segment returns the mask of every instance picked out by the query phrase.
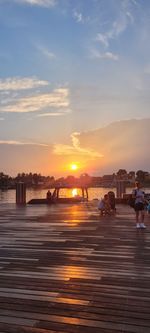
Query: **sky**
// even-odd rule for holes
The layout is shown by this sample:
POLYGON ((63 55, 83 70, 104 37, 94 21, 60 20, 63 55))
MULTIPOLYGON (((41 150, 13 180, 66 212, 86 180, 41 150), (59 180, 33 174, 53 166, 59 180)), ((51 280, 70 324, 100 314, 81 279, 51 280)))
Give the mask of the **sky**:
MULTIPOLYGON (((101 161, 106 159, 101 147, 92 147, 88 138, 88 133, 102 129, 115 122, 136 119, 149 119, 150 115, 149 111, 150 97, 149 91, 150 83, 150 45, 149 41, 150 21, 150 0, 145 0, 0 0, 0 137, 1 171, 14 175, 18 172, 39 172, 52 175, 64 175, 69 173, 70 163, 78 163, 79 173, 86 172, 101 173, 101 161), (87 133, 87 139, 86 146, 81 144, 81 140, 83 133, 87 133)), ((103 172, 112 170, 113 166, 104 164, 103 172)), ((130 169, 130 163, 126 166, 130 169)))

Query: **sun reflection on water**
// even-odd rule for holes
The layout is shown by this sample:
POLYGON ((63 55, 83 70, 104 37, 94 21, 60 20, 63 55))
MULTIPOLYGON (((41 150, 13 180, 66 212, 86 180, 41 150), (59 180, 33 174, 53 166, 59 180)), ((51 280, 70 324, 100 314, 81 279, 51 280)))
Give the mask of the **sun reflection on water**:
POLYGON ((78 195, 78 191, 75 187, 72 191, 72 196, 75 197, 78 195))

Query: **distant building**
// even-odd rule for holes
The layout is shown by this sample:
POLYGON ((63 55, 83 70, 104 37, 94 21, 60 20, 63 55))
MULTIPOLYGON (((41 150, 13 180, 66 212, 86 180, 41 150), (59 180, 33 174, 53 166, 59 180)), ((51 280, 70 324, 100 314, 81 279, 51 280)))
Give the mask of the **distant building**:
POLYGON ((146 172, 145 173, 145 181, 148 181, 146 180, 150 181, 150 173, 146 172))
POLYGON ((91 185, 94 187, 103 185, 102 184, 102 177, 93 177, 95 176, 91 177, 91 185))
POLYGON ((105 175, 102 177, 102 181, 107 182, 113 182, 114 180, 114 174, 110 174, 112 175, 105 175))

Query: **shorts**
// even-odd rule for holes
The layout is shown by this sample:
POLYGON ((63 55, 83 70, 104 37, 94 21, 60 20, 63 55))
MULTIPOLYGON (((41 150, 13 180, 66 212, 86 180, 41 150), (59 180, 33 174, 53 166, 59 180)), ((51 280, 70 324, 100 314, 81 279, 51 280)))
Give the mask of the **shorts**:
POLYGON ((141 202, 137 202, 139 203, 136 203, 134 208, 136 212, 137 211, 143 211, 144 209, 144 204, 141 202))

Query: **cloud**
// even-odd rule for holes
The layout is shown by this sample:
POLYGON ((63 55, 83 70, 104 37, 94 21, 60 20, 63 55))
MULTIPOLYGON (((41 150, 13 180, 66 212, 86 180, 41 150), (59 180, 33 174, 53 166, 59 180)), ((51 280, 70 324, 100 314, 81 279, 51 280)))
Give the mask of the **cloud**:
POLYGON ((81 12, 77 12, 75 9, 73 12, 73 16, 75 19, 77 23, 84 23, 84 19, 82 13, 81 12))
POLYGON ((56 57, 56 56, 53 52, 49 51, 46 47, 39 45, 36 46, 36 47, 44 56, 50 60, 57 58, 56 57))
POLYGON ((9 145, 24 145, 39 146, 47 147, 49 146, 48 144, 38 143, 28 142, 24 142, 12 140, 0 140, 0 145, 4 144, 9 145))
POLYGON ((10 102, 8 105, 4 106, 1 107, 0 111, 3 112, 15 112, 19 113, 34 112, 40 111, 46 108, 51 108, 49 107, 58 108, 66 108, 68 109, 70 103, 69 100, 69 90, 66 88, 59 88, 50 93, 47 93, 39 94, 32 96, 23 97, 19 99, 14 103, 10 102))
POLYGON ((29 77, 24 78, 14 77, 16 78, 12 78, 0 79, 0 91, 7 91, 14 90, 12 91, 19 90, 31 89, 36 88, 42 86, 46 86, 50 83, 48 81, 40 80, 39 80, 35 77, 27 78, 29 77))
POLYGON ((102 43, 106 48, 109 46, 109 43, 107 35, 100 33, 98 33, 96 39, 96 41, 98 41, 102 43))
POLYGON ((22 4, 27 4, 35 6, 33 5, 35 5, 43 7, 47 7, 47 8, 55 6, 57 2, 56 0, 13 0, 17 3, 22 4))
POLYGON ((75 9, 72 11, 72 13, 73 17, 77 23, 83 23, 81 24, 88 23, 90 22, 90 16, 86 16, 84 15, 79 11, 75 9))
POLYGON ((72 112, 72 110, 70 109, 65 109, 63 110, 62 108, 61 110, 57 110, 57 112, 52 112, 44 113, 36 115, 36 117, 44 117, 55 116, 59 116, 66 115, 72 112))
MULTIPOLYGON (((98 33, 96 37, 96 41, 98 41, 103 44, 106 48, 108 48, 110 43, 110 40, 115 39, 123 32, 124 32, 127 26, 127 20, 126 16, 123 16, 123 18, 119 20, 114 21, 112 25, 112 27, 108 32, 104 33, 98 33)), ((130 20, 131 18, 131 13, 130 15, 130 20)), ((128 12, 128 16, 129 18, 129 14, 128 12)))
POLYGON ((62 112, 50 112, 52 113, 48 112, 50 113, 43 113, 36 116, 37 117, 42 117, 55 116, 60 116, 65 114, 62 112))
POLYGON ((1 117, 0 116, 0 121, 3 121, 5 119, 1 117))
POLYGON ((133 22, 134 24, 134 18, 132 14, 128 11, 127 10, 126 14, 129 18, 132 24, 133 22))
POLYGON ((111 52, 106 52, 102 53, 96 50, 92 50, 91 53, 91 58, 103 59, 117 61, 119 60, 119 56, 118 55, 111 52))
POLYGON ((116 39, 126 30, 129 25, 134 23, 134 17, 132 13, 132 8, 133 2, 132 4, 130 0, 123 0, 125 1, 120 1, 120 5, 118 8, 118 12, 116 9, 116 18, 112 21, 110 26, 108 30, 107 28, 107 31, 97 33, 96 40, 97 41, 101 43, 106 48, 108 48, 110 45, 111 40, 116 39))
POLYGON ((80 147, 80 142, 78 136, 81 134, 77 133, 72 133, 71 137, 72 143, 72 147, 71 145, 57 144, 54 145, 53 153, 57 155, 67 156, 72 155, 79 155, 92 159, 100 158, 104 156, 98 152, 97 152, 92 149, 87 149, 80 147))
POLYGON ((126 6, 131 4, 132 5, 137 6, 138 5, 138 1, 140 0, 136 1, 138 0, 125 0, 123 1, 123 5, 125 5, 126 6))

